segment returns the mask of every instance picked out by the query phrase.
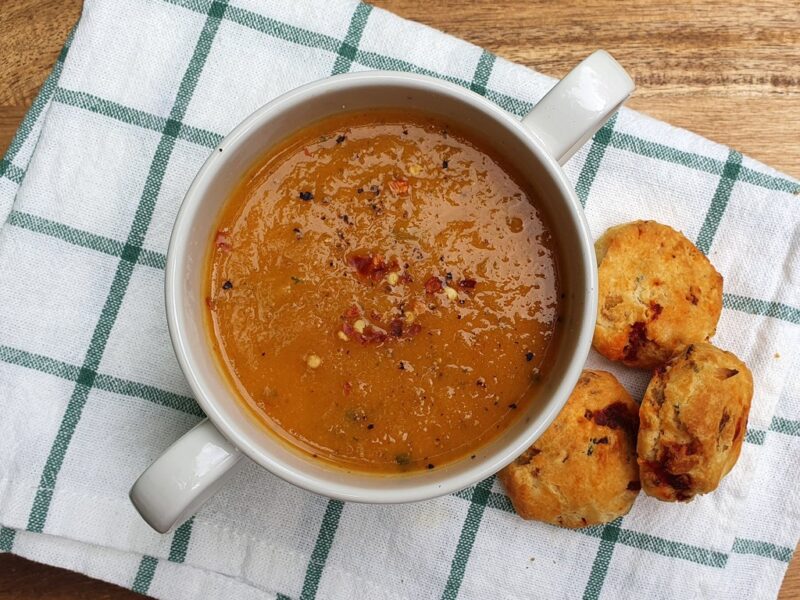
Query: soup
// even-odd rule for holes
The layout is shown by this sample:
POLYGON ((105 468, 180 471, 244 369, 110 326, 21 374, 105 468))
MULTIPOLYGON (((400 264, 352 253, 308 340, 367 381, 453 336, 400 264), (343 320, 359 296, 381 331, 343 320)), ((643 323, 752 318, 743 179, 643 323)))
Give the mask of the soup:
POLYGON ((555 341, 560 302, 557 261, 550 230, 531 193, 493 151, 440 118, 416 113, 383 110, 339 115, 319 122, 287 139, 258 161, 227 200, 210 247, 207 268, 208 329, 220 363, 243 403, 270 430, 313 457, 350 470, 383 473, 415 472, 467 458, 521 417, 536 398, 536 385, 549 363, 555 341))

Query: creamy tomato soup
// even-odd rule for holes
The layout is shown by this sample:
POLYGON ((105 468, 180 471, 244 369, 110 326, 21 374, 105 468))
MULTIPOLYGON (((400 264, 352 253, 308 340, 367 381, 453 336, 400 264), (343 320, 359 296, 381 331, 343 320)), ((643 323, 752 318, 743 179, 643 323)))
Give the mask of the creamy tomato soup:
POLYGON ((532 194, 494 152, 441 119, 415 113, 386 111, 345 114, 324 120, 292 136, 262 158, 243 179, 224 206, 209 252, 207 271, 208 328, 221 365, 243 402, 268 429, 315 458, 350 470, 395 473, 438 468, 457 459, 473 457, 477 449, 512 424, 536 398, 537 382, 546 370, 556 336, 560 299, 557 259, 549 227, 532 194))

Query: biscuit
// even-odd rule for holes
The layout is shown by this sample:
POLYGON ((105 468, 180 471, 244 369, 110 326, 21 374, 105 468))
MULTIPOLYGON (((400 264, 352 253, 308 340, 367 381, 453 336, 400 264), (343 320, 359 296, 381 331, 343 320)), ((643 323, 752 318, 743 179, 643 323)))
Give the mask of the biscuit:
POLYGON ((586 370, 557 418, 538 440, 520 457, 500 472, 499 476, 505 487, 519 516, 571 528, 577 528, 611 521, 629 511, 640 489, 639 474, 635 451, 638 422, 638 406, 612 374, 602 371, 586 370))
POLYGON ((713 491, 737 461, 745 434, 753 390, 752 376, 746 365, 731 353, 718 349, 707 342, 689 346, 665 366, 657 370, 647 389, 640 408, 640 427, 637 447, 642 485, 646 494, 665 501, 689 501, 696 495, 713 491))
POLYGON ((664 363, 688 344, 705 341, 714 334, 722 306, 722 277, 704 255, 682 234, 667 226, 651 221, 637 221, 611 228, 595 243, 599 273, 599 301, 593 344, 596 350, 605 357, 633 367, 652 368, 664 363))

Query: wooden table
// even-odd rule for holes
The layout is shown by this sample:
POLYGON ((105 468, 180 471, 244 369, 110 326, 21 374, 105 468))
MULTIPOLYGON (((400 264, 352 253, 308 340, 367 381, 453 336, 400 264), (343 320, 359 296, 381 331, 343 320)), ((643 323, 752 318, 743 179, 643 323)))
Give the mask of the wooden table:
MULTIPOLYGON (((796 177, 800 177, 800 6, 797 0, 751 0, 747 2, 716 0, 676 3, 648 1, 622 2, 615 0, 491 0, 467 2, 456 0, 378 0, 374 4, 481 45, 504 57, 559 77, 596 47, 608 49, 636 79, 637 89, 628 106, 728 145, 796 177)), ((0 23, 0 151, 4 151, 24 114, 54 62, 68 32, 79 16, 81 0, 3 0, 0 23)), ((72 573, 5 555, 0 558, 0 600, 41 598, 67 600, 106 598, 118 600, 139 597, 125 590, 72 573)), ((796 556, 786 576, 779 598, 800 600, 800 560, 796 556)))

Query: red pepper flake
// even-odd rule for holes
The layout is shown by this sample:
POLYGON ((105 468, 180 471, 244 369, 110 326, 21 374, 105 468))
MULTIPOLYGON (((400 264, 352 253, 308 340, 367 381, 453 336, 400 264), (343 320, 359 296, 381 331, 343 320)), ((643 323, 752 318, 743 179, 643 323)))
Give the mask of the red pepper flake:
POLYGON ((383 331, 369 324, 364 330, 364 332, 358 336, 362 344, 381 343, 385 341, 388 335, 383 331))
POLYGON ((226 230, 218 230, 215 237, 215 245, 218 249, 225 250, 230 250, 231 246, 229 241, 228 234, 226 230))
POLYGON ((313 157, 313 153, 310 152, 307 147, 304 147, 303 150, 304 154, 309 157, 313 157))
POLYGON ((422 328, 420 324, 418 323, 414 323, 407 329, 406 334, 407 332, 407 337, 411 337, 415 336, 420 333, 422 328))
POLYGON ((352 385, 349 381, 345 381, 343 384, 343 391, 344 395, 349 395, 352 389, 352 385))
POLYGON ((398 261, 394 259, 388 263, 380 253, 373 256, 354 254, 348 257, 348 263, 359 275, 379 282, 389 272, 399 270, 398 261))
POLYGON ((205 300, 206 305, 211 311, 215 310, 215 304, 211 297, 206 297, 205 300))
POLYGON ((395 337, 402 337, 403 331, 404 323, 402 319, 396 318, 391 321, 390 326, 390 333, 395 337))
POLYGON ((399 281, 407 285, 413 282, 413 278, 408 272, 404 272, 399 278, 399 281))
POLYGON ((404 195, 408 193, 409 189, 409 182, 404 179, 397 179, 390 181, 388 185, 391 191, 396 195, 404 195))
POLYGON ((346 310, 343 316, 348 319, 354 319, 360 316, 361 312, 357 305, 353 304, 346 310))
POLYGON ((458 284, 460 288, 466 291, 471 291, 475 289, 476 285, 476 280, 472 279, 461 279, 458 284))
POLYGON ((427 294, 434 294, 442 291, 443 287, 441 282, 438 277, 432 276, 424 283, 424 287, 427 294))

